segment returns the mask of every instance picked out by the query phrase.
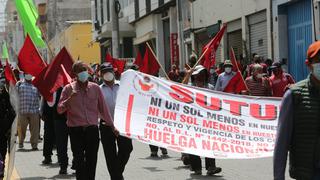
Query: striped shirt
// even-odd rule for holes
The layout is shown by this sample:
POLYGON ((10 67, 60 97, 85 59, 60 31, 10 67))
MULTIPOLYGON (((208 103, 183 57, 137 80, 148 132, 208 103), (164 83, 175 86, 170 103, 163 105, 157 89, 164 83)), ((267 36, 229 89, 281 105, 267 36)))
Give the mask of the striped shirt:
MULTIPOLYGON (((255 96, 271 96, 271 91, 270 86, 268 87, 266 86, 266 82, 264 81, 270 81, 266 79, 265 79, 261 81, 258 81, 252 78, 254 77, 250 76, 245 81, 250 92, 250 95, 255 96)), ((267 83, 271 84, 268 82, 267 82, 267 83)))
POLYGON ((39 113, 40 101, 40 95, 36 87, 35 87, 30 83, 24 81, 22 82, 17 83, 17 88, 19 95, 20 104, 19 109, 19 113, 22 114, 27 114, 29 113, 34 114, 39 113))

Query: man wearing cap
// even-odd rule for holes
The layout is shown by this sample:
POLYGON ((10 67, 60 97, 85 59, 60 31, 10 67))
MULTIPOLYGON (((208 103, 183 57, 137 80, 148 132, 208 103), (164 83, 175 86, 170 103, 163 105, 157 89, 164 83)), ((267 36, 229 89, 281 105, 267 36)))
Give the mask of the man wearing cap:
MULTIPOLYGON (((100 127, 101 141, 103 145, 104 152, 107 165, 110 176, 112 180, 119 180, 123 179, 123 174, 125 167, 129 159, 131 153, 133 149, 131 139, 125 137, 120 135, 116 137, 111 127, 107 126, 104 121, 100 121, 100 127)), ((115 82, 115 76, 113 66, 109 63, 105 63, 100 66, 100 73, 102 80, 103 78, 103 83, 100 87, 102 91, 105 101, 110 112, 112 117, 114 118, 114 114, 117 95, 119 88, 119 84, 115 82)))
POLYGON ((289 90, 285 93, 280 111, 277 134, 273 160, 274 180, 285 180, 285 171, 288 151, 290 152, 289 159, 289 173, 292 178, 300 180, 320 180, 320 96, 320 41, 317 41, 309 46, 307 53, 307 58, 306 63, 310 72, 307 78, 291 86, 289 90))
POLYGON ((19 96, 20 103, 19 106, 18 127, 19 143, 19 148, 23 148, 24 146, 24 142, 28 125, 29 125, 30 132, 31 136, 30 140, 32 148, 32 150, 38 150, 39 128, 40 128, 39 123, 40 125, 40 95, 37 89, 37 88, 32 85, 32 75, 28 74, 25 74, 24 80, 17 83, 16 86, 19 96))
POLYGON ((283 72, 282 68, 281 67, 281 63, 279 62, 274 62, 271 67, 272 73, 272 75, 269 80, 270 80, 272 92, 272 96, 275 97, 283 97, 283 96, 285 92, 289 87, 290 85, 295 83, 295 82, 291 75, 287 73, 283 72))
MULTIPOLYGON (((209 77, 207 70, 201 65, 197 65, 194 70, 191 77, 192 85, 197 87, 204 88, 208 88, 208 75, 209 77)), ((201 175, 202 173, 202 164, 200 156, 189 154, 189 158, 191 167, 191 170, 194 171, 194 175, 201 175)), ((207 171, 207 175, 213 175, 221 172, 222 170, 221 168, 216 166, 216 162, 214 158, 207 158, 206 156, 205 161, 205 166, 207 171)))
POLYGON ((230 60, 225 60, 223 67, 224 67, 224 72, 219 75, 217 80, 216 85, 214 89, 217 91, 224 91, 225 87, 227 86, 229 82, 236 73, 232 71, 233 64, 232 63, 230 60))
POLYGON ((106 126, 110 127, 117 136, 118 132, 113 125, 113 119, 105 102, 103 94, 99 86, 95 83, 88 81, 89 74, 88 73, 88 66, 80 61, 73 64, 72 69, 73 74, 77 77, 75 81, 65 86, 62 91, 61 97, 59 101, 57 109, 58 113, 62 114, 66 112, 67 116, 67 125, 69 129, 71 144, 71 148, 73 152, 74 160, 74 164, 76 171, 76 178, 80 180, 95 180, 95 173, 97 162, 97 157, 99 145, 99 139, 98 118, 100 117, 104 121, 106 126))

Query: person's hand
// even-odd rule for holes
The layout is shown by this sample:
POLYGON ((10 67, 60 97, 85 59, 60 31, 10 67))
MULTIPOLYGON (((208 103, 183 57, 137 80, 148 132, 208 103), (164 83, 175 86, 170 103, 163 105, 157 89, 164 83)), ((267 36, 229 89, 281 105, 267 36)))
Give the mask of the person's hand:
POLYGON ((119 133, 118 129, 114 127, 113 129, 113 133, 114 133, 116 137, 118 137, 120 133, 119 133))
POLYGON ((240 94, 245 95, 249 95, 249 91, 245 90, 242 90, 240 93, 240 94))

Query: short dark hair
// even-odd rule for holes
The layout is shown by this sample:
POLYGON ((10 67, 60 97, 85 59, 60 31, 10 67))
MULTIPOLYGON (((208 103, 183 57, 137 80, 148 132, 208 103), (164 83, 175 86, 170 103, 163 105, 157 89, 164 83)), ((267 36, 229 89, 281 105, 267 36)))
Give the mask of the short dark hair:
POLYGON ((75 62, 72 66, 72 73, 76 75, 78 73, 82 71, 87 70, 87 66, 81 61, 79 61, 75 62))

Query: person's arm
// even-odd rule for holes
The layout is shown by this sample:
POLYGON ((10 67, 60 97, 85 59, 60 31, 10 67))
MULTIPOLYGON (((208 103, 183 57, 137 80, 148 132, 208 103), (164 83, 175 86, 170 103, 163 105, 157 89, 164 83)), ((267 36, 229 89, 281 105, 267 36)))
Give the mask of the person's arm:
POLYGON ((284 180, 285 178, 285 173, 287 158, 289 148, 291 140, 292 135, 293 123, 293 96, 291 90, 288 90, 285 94, 282 103, 280 111, 276 140, 274 151, 273 164, 274 180, 284 180))
POLYGON ((112 118, 111 115, 104 99, 104 97, 101 89, 100 88, 100 87, 97 88, 98 100, 98 108, 101 119, 105 121, 106 125, 111 127, 114 128, 113 120, 113 116, 112 118))
POLYGON ((214 90, 218 91, 222 91, 219 89, 221 89, 221 85, 220 80, 221 82, 221 76, 219 75, 216 82, 214 89, 214 90))
POLYGON ((70 92, 70 89, 72 89, 67 87, 69 86, 67 86, 63 88, 59 102, 57 108, 57 112, 60 114, 62 114, 67 111, 69 107, 68 104, 68 103, 72 97, 75 93, 74 91, 70 92))

